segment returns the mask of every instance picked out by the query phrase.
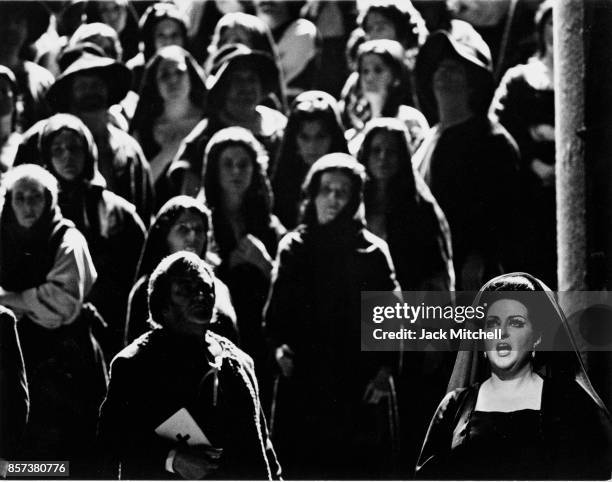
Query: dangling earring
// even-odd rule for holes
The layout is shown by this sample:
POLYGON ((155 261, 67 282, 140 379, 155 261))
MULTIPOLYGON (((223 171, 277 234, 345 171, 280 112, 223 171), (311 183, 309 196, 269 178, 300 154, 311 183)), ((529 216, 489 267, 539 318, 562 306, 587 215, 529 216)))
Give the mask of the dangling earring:
POLYGON ((486 350, 484 353, 483 351, 484 357, 486 360, 488 357, 486 350))
POLYGON ((532 360, 533 358, 534 360, 536 352, 535 349, 535 345, 531 353, 532 360))

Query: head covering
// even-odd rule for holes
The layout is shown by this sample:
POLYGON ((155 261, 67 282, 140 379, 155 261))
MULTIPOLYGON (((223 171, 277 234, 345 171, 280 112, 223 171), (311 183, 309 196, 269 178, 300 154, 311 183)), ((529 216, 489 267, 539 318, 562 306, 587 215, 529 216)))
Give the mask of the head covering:
POLYGON ((57 183, 53 176, 40 166, 31 164, 24 164, 14 168, 3 177, 0 193, 0 286, 9 291, 21 291, 42 284, 54 262, 57 248, 66 229, 73 225, 63 218, 57 203, 58 199, 57 183), (23 179, 31 179, 43 186, 46 201, 44 210, 39 219, 30 228, 25 228, 20 225, 12 208, 12 191, 16 183, 23 179))
POLYGON ((188 29, 187 20, 177 6, 172 2, 160 2, 152 5, 145 11, 141 18, 139 23, 140 37, 144 45, 143 54, 146 62, 156 53, 154 34, 156 25, 166 19, 175 21, 180 27, 183 37, 185 47, 187 44, 187 33, 188 29))
POLYGON ((364 167, 348 154, 342 153, 332 153, 324 156, 313 164, 307 175, 302 188, 304 201, 301 210, 302 223, 309 227, 318 227, 318 221, 315 200, 319 192, 322 175, 327 172, 339 171, 348 176, 352 183, 351 198, 345 207, 327 227, 332 228, 354 223, 364 226, 363 191, 366 176, 364 167))
POLYGON ((253 50, 246 46, 241 44, 230 44, 222 47, 217 53, 213 59, 210 74, 206 80, 206 85, 209 91, 209 99, 215 99, 221 92, 223 88, 227 84, 229 70, 237 65, 245 65, 250 67, 260 76, 264 97, 276 91, 279 75, 279 70, 273 57, 268 53, 261 51, 253 50))
POLYGON ((72 83, 75 77, 80 74, 99 75, 106 84, 108 88, 108 106, 119 103, 125 97, 129 90, 131 81, 131 74, 128 68, 122 63, 106 57, 101 57, 85 51, 71 64, 70 64, 56 80, 47 93, 47 100, 56 112, 65 112, 69 110, 72 94, 71 96, 72 83))
POLYGON ((85 154, 85 164, 81 178, 77 182, 88 184, 93 181, 96 176, 97 171, 98 151, 91 132, 79 118, 70 114, 56 114, 46 121, 39 138, 39 149, 41 164, 59 180, 60 184, 65 182, 55 171, 51 159, 51 145, 57 134, 64 130, 69 130, 75 133, 83 142, 85 154))
POLYGON ((104 48, 96 42, 99 37, 107 39, 112 43, 111 49, 106 52, 103 48, 104 55, 116 60, 121 60, 122 54, 122 49, 117 32, 112 27, 100 22, 89 23, 79 26, 69 40, 68 46, 72 46, 86 42, 90 42, 104 48))
MULTIPOLYGON (((549 349, 556 348, 558 351, 536 351, 533 369, 545 377, 566 382, 576 382, 605 413, 609 416, 603 403, 593 388, 587 375, 565 315, 555 299, 554 294, 547 286, 538 279, 526 273, 516 272, 502 275, 491 280, 483 286, 474 301, 474 306, 482 305, 485 300, 506 299, 516 291, 516 299, 526 304, 530 313, 537 312, 536 318, 546 320, 545 326, 534 319, 535 327, 542 333, 542 343, 549 349), (538 293, 537 298, 526 298, 525 292, 538 293), (504 293, 500 296, 494 293, 499 291, 504 293)), ((483 355, 479 342, 474 340, 462 340, 447 391, 470 386, 478 382, 482 382, 490 376, 489 364, 483 355)), ((477 328, 472 320, 470 328, 477 328)))
POLYGON ((85 53, 96 55, 100 57, 105 57, 107 56, 103 49, 98 45, 91 42, 80 42, 73 45, 68 45, 63 49, 60 52, 58 56, 57 61, 60 72, 62 72, 85 53))
POLYGON ((430 34, 425 43, 421 48, 417 57, 415 71, 418 95, 421 109, 428 119, 437 119, 437 104, 434 96, 432 82, 433 75, 442 60, 449 57, 458 59, 473 68, 474 72, 483 80, 483 86, 477 89, 477 95, 483 99, 481 103, 484 107, 484 113, 488 110, 494 91, 494 86, 492 68, 492 59, 490 49, 479 33, 469 23, 459 20, 453 20, 449 31, 439 30, 430 34))
MULTIPOLYGON (((168 248, 167 237, 169 232, 175 223, 184 212, 189 211, 193 212, 201 217, 206 231, 208 231, 210 224, 210 213, 203 203, 189 196, 180 195, 172 198, 163 205, 157 214, 148 232, 141 254, 137 270, 136 281, 142 277, 150 275, 161 260, 170 253, 168 248)), ((205 242, 202 253, 199 256, 204 257, 207 251, 207 242, 205 242)))

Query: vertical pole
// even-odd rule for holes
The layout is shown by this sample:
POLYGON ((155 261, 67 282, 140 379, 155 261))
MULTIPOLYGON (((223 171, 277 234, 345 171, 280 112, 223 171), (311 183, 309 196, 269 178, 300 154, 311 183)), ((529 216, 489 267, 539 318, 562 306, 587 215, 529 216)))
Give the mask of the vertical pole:
POLYGON ((583 41, 584 9, 584 0, 558 0, 553 8, 555 87, 556 163, 556 187, 558 263, 558 286, 560 291, 581 290, 586 288, 587 240, 586 211, 586 177, 584 160, 585 144, 581 134, 584 130, 585 120, 585 63, 583 41))

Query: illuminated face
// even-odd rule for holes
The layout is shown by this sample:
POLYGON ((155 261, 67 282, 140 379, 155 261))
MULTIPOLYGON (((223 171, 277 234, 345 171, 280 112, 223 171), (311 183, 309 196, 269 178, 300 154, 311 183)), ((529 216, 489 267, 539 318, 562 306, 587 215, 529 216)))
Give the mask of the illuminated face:
POLYGON ((312 119, 314 120, 306 120, 302 122, 299 128, 296 139, 297 147, 299 154, 307 165, 311 165, 324 155, 328 153, 331 147, 332 139, 330 134, 325 128, 325 123, 321 120, 312 119))
POLYGON ((156 51, 166 46, 175 45, 182 47, 184 47, 184 41, 181 27, 177 21, 166 18, 157 23, 154 29, 153 39, 156 51))
POLYGON ((190 210, 185 210, 176 221, 171 228, 166 238, 169 254, 175 253, 179 251, 191 251, 199 256, 203 254, 204 247, 206 243, 207 234, 204 222, 201 216, 190 210))
POLYGON ((59 177, 65 181, 73 181, 79 179, 82 175, 84 170, 86 153, 83 139, 75 132, 69 129, 63 129, 56 134, 51 143, 50 149, 51 161, 53 168, 59 177))
POLYGON ((185 58, 163 58, 159 63, 156 74, 156 80, 160 96, 165 102, 172 101, 184 100, 189 97, 191 89, 191 83, 185 58))
POLYGON ((11 192, 11 206, 19 225, 25 228, 31 228, 40 218, 45 210, 46 200, 44 187, 35 180, 25 178, 17 181, 14 185, 11 192))
POLYGON ((398 40, 394 24, 385 16, 378 12, 372 12, 367 15, 364 24, 364 29, 368 40, 377 40, 381 39, 398 40))
POLYGON ((485 321, 485 330, 490 331, 497 329, 501 329, 501 339, 491 339, 485 341, 485 350, 492 370, 504 373, 512 373, 523 367, 530 360, 530 355, 538 341, 538 337, 526 306, 521 302, 510 299, 502 299, 490 304, 485 321))
POLYGON ((393 85, 395 78, 392 70, 383 60, 379 55, 371 53, 372 54, 365 54, 362 59, 360 65, 360 79, 363 91, 370 93, 385 93, 393 85))
POLYGON ((226 194, 243 198, 251 184, 254 170, 253 161, 249 152, 243 146, 236 145, 227 147, 220 153, 219 164, 219 181, 221 189, 226 194))
POLYGON ((315 199, 315 205, 319 224, 324 225, 333 221, 342 211, 350 201, 352 192, 352 181, 345 173, 338 171, 330 171, 322 174, 318 193, 315 199))
POLYGON ((379 181, 386 182, 393 178, 398 172, 400 163, 400 148, 398 134, 384 131, 380 131, 373 135, 370 145, 368 160, 368 168, 370 173, 374 180, 379 181))

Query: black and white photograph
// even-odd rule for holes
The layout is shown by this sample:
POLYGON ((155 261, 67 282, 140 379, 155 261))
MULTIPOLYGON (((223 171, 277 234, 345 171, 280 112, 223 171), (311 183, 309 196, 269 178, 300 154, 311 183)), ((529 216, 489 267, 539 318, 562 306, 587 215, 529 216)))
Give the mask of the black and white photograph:
POLYGON ((61 480, 612 480, 612 0, 0 0, 0 479, 61 480))

